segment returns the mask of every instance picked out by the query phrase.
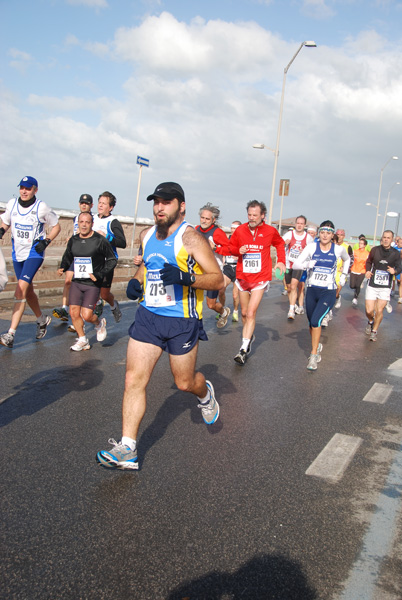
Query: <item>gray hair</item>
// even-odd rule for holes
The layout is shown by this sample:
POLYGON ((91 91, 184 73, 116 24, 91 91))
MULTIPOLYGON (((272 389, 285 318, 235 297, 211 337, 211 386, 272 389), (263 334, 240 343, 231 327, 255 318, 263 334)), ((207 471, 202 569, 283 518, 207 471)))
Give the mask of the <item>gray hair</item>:
POLYGON ((219 219, 220 215, 220 211, 219 207, 212 205, 209 201, 207 204, 200 208, 199 213, 200 217, 203 211, 206 210, 212 213, 213 216, 216 222, 219 219))

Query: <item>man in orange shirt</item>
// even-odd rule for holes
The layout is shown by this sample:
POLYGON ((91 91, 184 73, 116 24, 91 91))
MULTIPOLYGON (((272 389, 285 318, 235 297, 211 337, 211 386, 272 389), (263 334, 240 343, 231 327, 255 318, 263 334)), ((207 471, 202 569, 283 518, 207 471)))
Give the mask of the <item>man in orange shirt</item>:
POLYGON ((365 277, 366 267, 366 261, 370 252, 367 249, 367 240, 364 238, 359 238, 358 248, 353 251, 354 261, 351 269, 350 278, 350 287, 354 292, 354 296, 351 303, 355 306, 358 304, 358 297, 360 293, 362 283, 365 277))

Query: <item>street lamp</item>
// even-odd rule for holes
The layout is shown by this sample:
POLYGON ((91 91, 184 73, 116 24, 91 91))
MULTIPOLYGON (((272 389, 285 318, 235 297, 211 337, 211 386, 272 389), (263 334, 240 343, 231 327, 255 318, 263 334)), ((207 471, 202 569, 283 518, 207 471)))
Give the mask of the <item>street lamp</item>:
POLYGON ((284 74, 283 81, 280 108, 278 125, 276 145, 275 152, 275 159, 274 163, 272 185, 270 202, 268 220, 268 224, 271 225, 272 219, 273 205, 275 190, 277 167, 279 153, 279 149, 281 129, 282 116, 283 112, 284 96, 287 72, 297 56, 304 46, 309 47, 316 47, 316 43, 313 41, 304 41, 300 46, 284 70, 284 74))
POLYGON ((388 211, 387 216, 397 218, 396 227, 395 236, 396 238, 398 234, 400 215, 400 213, 396 212, 389 212, 388 211))
POLYGON ((395 182, 391 188, 390 188, 387 199, 385 212, 384 216, 383 227, 383 231, 385 230, 386 216, 387 218, 389 199, 390 201, 390 194, 392 190, 395 185, 400 185, 400 182, 395 182))
POLYGON ((373 240, 373 245, 375 244, 377 231, 377 227, 379 212, 379 208, 381 197, 382 179, 384 170, 391 160, 398 160, 398 156, 393 156, 391 157, 390 157, 381 170, 380 179, 379 192, 377 206, 376 214, 375 225, 373 240))

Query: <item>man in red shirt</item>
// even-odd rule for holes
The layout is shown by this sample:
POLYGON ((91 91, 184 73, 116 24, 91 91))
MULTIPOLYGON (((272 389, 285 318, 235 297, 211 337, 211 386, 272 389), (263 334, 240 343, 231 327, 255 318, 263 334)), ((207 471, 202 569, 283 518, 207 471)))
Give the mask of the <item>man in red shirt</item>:
POLYGON ((277 267, 283 274, 285 270, 285 243, 275 228, 264 223, 266 212, 265 204, 252 199, 247 205, 248 222, 243 224, 236 229, 230 239, 229 248, 231 254, 239 256, 236 269, 236 283, 240 293, 240 303, 243 323, 242 344, 238 353, 234 358, 237 363, 244 365, 251 350, 251 346, 255 338, 254 331, 257 311, 265 290, 269 287, 269 283, 272 279, 271 245, 277 249, 277 267))
MULTIPOLYGON (((195 228, 208 242, 215 254, 215 256, 222 272, 223 268, 223 257, 220 251, 224 248, 228 248, 228 238, 217 223, 220 215, 220 211, 218 207, 208 203, 199 210, 200 220, 200 225, 195 228)), ((219 314, 216 327, 221 328, 226 326, 228 317, 230 314, 230 308, 220 303, 218 298, 220 290, 207 290, 207 307, 219 314)), ((225 254, 229 254, 226 250, 225 254)), ((223 293, 225 288, 222 288, 223 293)))

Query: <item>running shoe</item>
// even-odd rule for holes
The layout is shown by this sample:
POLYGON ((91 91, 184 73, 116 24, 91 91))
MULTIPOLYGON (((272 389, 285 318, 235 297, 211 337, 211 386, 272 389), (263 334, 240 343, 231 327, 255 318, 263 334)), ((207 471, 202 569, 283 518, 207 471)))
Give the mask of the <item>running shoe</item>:
POLYGON ((370 335, 372 331, 373 327, 374 320, 373 322, 369 322, 368 320, 368 322, 365 329, 365 333, 368 335, 370 335))
POLYGON ((38 323, 37 322, 36 339, 40 339, 44 338, 47 332, 47 327, 50 323, 51 322, 51 318, 50 316, 46 316, 44 324, 38 323))
POLYGON ((354 306, 357 306, 358 302, 357 298, 353 298, 352 303, 354 306))
POLYGON ((369 341, 376 342, 377 340, 377 331, 372 330, 370 334, 370 336, 369 341))
POLYGON ((231 311, 229 307, 224 307, 223 313, 220 315, 216 324, 217 326, 217 328, 222 328, 226 326, 227 322, 229 316, 231 311))
POLYGON ((328 314, 328 319, 330 322, 333 318, 333 313, 331 309, 328 314))
POLYGON ((91 347, 87 338, 82 339, 78 338, 73 346, 70 347, 71 350, 77 352, 85 350, 90 350, 91 347))
POLYGON ((68 331, 73 333, 77 333, 75 328, 73 324, 70 324, 68 327, 68 331))
POLYGON ((94 314, 99 318, 102 316, 103 312, 104 303, 102 299, 99 299, 94 309, 94 314))
POLYGON ((238 353, 234 358, 235 361, 239 364, 244 365, 246 361, 247 355, 247 351, 243 349, 240 349, 238 353))
POLYGON ((402 297, 398 299, 398 304, 402 304, 402 297))
POLYGON ((238 310, 233 310, 232 318, 232 322, 238 322, 238 310))
POLYGON ((302 307, 304 306, 296 306, 295 310, 295 314, 299 315, 303 315, 305 312, 304 308, 302 307))
POLYGON ((255 335, 253 334, 248 346, 247 351, 246 349, 246 354, 249 355, 251 351, 251 347, 253 343, 255 340, 255 335))
POLYGON ((295 318, 295 310, 293 309, 289 309, 288 315, 287 316, 288 320, 294 320, 295 318))
POLYGON ((0 336, 0 344, 4 346, 9 348, 13 348, 14 339, 14 335, 8 332, 1 335, 0 336))
POLYGON ((317 363, 320 362, 321 362, 321 355, 323 348, 323 347, 322 343, 319 343, 317 349, 317 363))
POLYGON ((339 296, 336 301, 334 307, 334 308, 339 309, 341 306, 341 296, 339 296))
POLYGON ((97 332, 97 341, 101 341, 100 342, 105 340, 107 336, 106 323, 106 319, 102 318, 99 323, 99 325, 95 327, 95 328, 97 332))
POLYGON ((208 425, 215 423, 219 416, 219 405, 216 400, 213 386, 211 382, 207 380, 206 383, 208 389, 210 393, 210 399, 208 403, 202 404, 198 404, 198 406, 201 410, 204 422, 208 425))
POLYGON ((288 294, 287 290, 283 290, 281 294, 284 296, 287 296, 288 294))
POLYGON ((322 320, 321 325, 323 327, 327 327, 329 322, 329 314, 327 314, 327 316, 326 314, 322 320))
POLYGON ((59 319, 62 321, 67 322, 69 319, 69 313, 63 308, 55 308, 54 310, 53 308, 52 314, 54 317, 59 319))
POLYGON ((130 447, 118 442, 111 438, 107 442, 115 447, 109 451, 102 450, 97 453, 96 459, 103 467, 110 468, 115 468, 125 470, 138 470, 139 466, 138 464, 137 449, 133 450, 130 447))
POLYGON ((385 308, 386 308, 386 309, 389 314, 392 313, 393 309, 393 307, 392 307, 390 302, 388 301, 385 308))
POLYGON ((309 361, 308 359, 307 369, 310 370, 317 370, 317 363, 319 362, 318 357, 318 355, 310 354, 309 361))
POLYGON ((122 317, 122 313, 119 306, 119 304, 116 299, 114 302, 114 309, 112 309, 112 313, 115 321, 116 323, 120 322, 120 321, 122 317))

